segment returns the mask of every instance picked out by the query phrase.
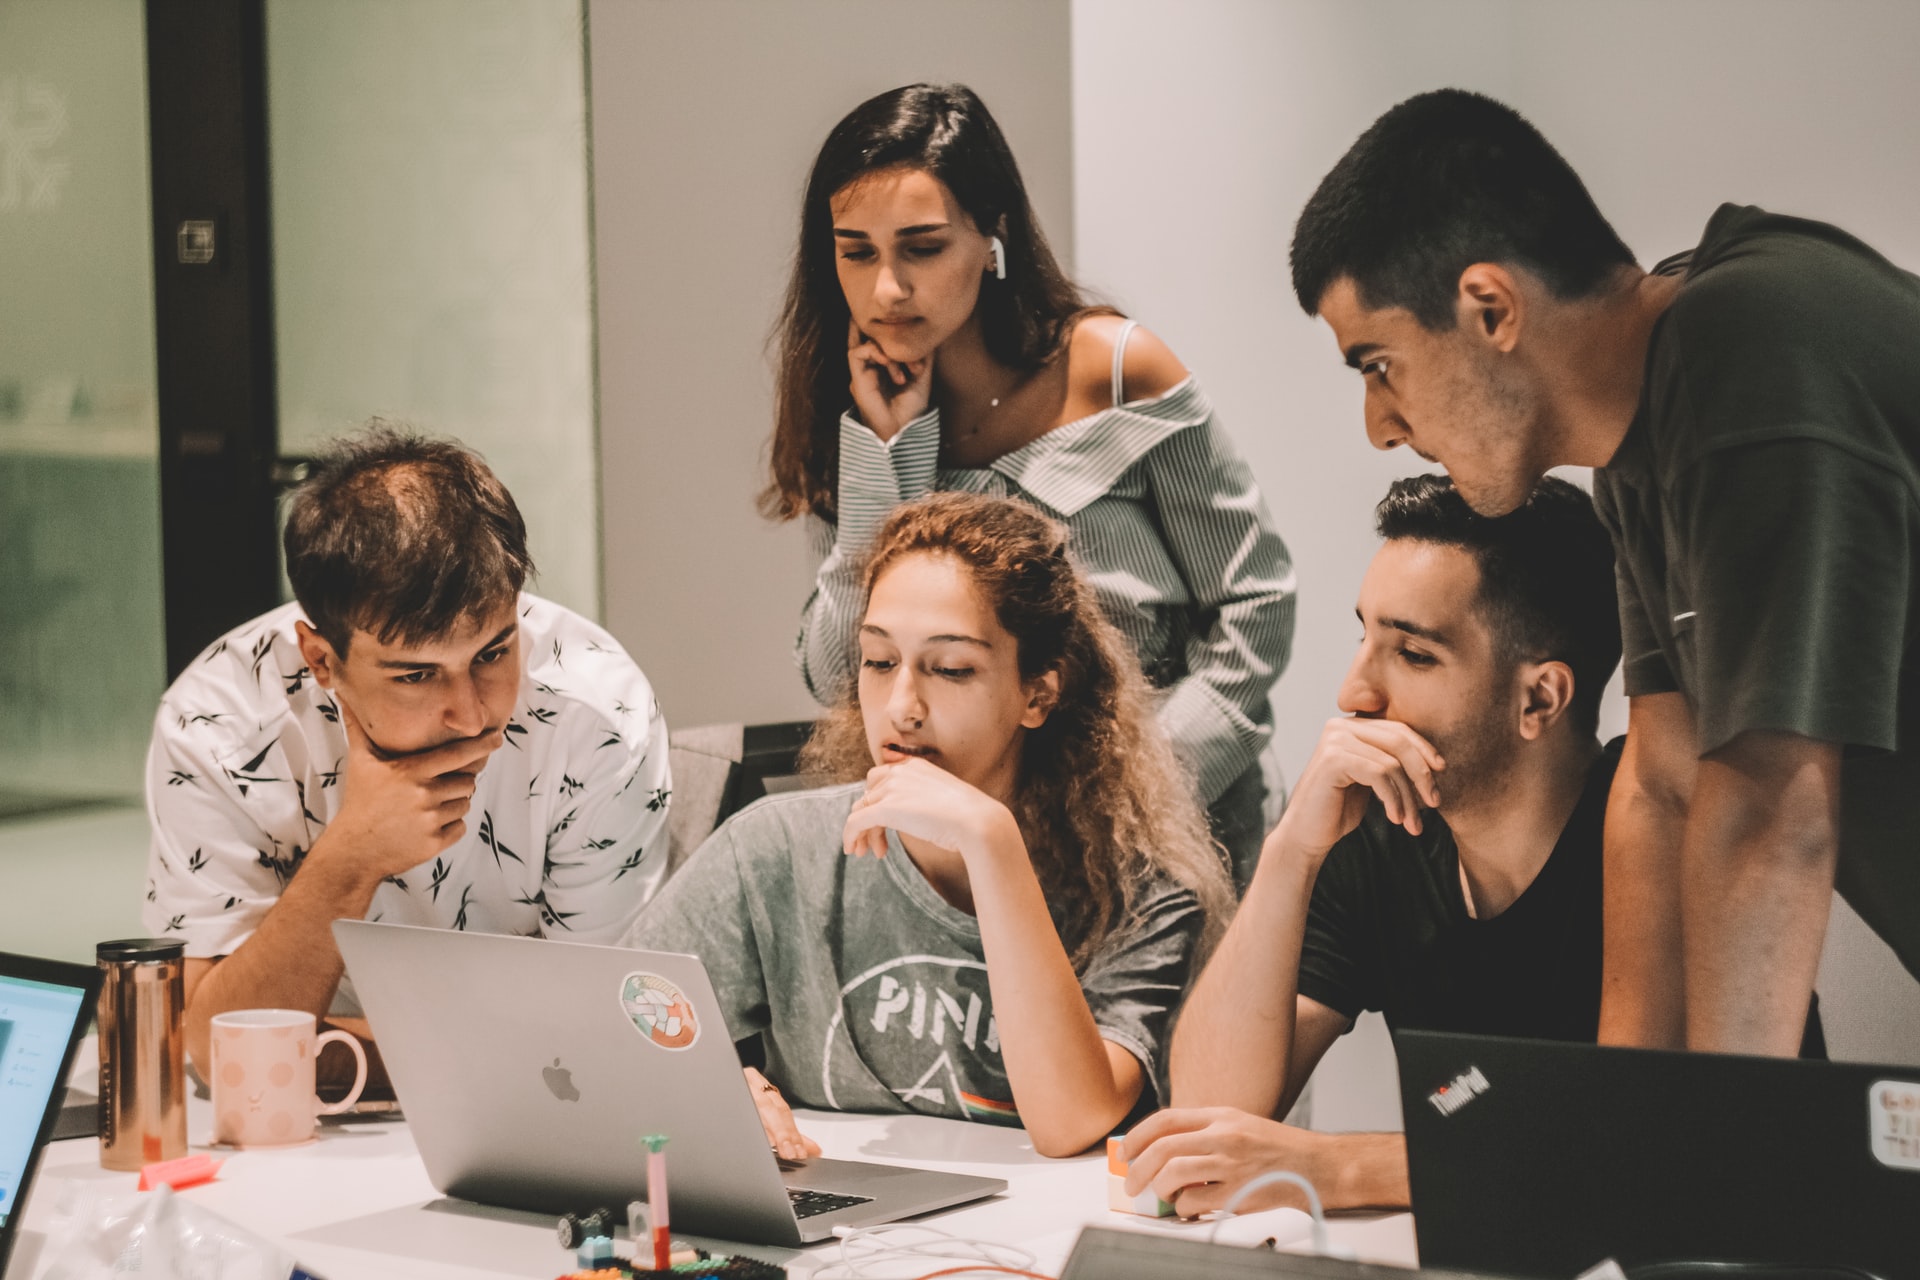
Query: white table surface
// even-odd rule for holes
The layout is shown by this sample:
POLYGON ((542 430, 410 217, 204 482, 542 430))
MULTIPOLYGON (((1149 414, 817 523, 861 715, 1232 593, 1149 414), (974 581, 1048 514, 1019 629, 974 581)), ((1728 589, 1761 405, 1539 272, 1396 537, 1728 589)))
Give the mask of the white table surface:
MULTIPOLYGON (((315 1142, 283 1151, 209 1149, 211 1105, 196 1099, 189 1104, 189 1142, 227 1160, 216 1181, 180 1193, 186 1198, 284 1244, 310 1270, 327 1280, 491 1280, 504 1276, 545 1280, 573 1269, 573 1258, 556 1244, 551 1218, 478 1211, 440 1197, 429 1181, 405 1123, 395 1120, 323 1126, 315 1142)), ((832 1157, 871 1160, 1004 1178, 1010 1186, 1000 1197, 917 1219, 956 1234, 1018 1245, 1034 1254, 1037 1271, 1057 1275, 1082 1227, 1089 1224, 1203 1236, 1213 1225, 1150 1220, 1106 1209, 1106 1162, 1101 1154, 1056 1161, 1035 1155, 1023 1130, 917 1116, 801 1112, 800 1125, 832 1157)), ((96 1139, 74 1139, 49 1146, 23 1217, 24 1230, 6 1274, 13 1280, 40 1277, 50 1268, 71 1210, 91 1192, 132 1192, 138 1175, 101 1170, 96 1139)), ((1334 1218, 1328 1223, 1331 1243, 1365 1260, 1413 1266, 1416 1252, 1410 1214, 1334 1218)), ((1271 1236, 1281 1248, 1307 1249, 1310 1223, 1298 1210, 1272 1210, 1224 1223, 1219 1238, 1250 1244, 1271 1236)), ((837 1260, 838 1246, 811 1248, 787 1264, 791 1275, 802 1277, 837 1260)), ((920 1262, 883 1275, 914 1276, 935 1268, 920 1262)), ((91 1088, 86 1075, 76 1071, 74 1083, 91 1088)))

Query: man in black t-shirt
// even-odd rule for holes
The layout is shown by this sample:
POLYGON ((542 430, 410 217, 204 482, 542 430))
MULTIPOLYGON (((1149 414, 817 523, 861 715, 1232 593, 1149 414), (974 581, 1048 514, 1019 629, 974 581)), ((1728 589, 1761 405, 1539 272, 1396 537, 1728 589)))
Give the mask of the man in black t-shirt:
MULTIPOLYGON (((1318 1134, 1279 1124, 1323 1054, 1363 1010, 1382 1010, 1391 1026, 1592 1041, 1600 1003, 1602 818, 1619 747, 1602 748, 1596 737, 1599 698, 1620 656, 1611 546, 1584 491, 1549 478, 1525 505, 1499 520, 1475 515, 1444 476, 1397 480, 1376 513, 1383 544, 1360 587, 1361 645, 1338 697, 1343 716, 1329 721, 1278 825, 1268 837, 1242 907, 1182 1012, 1170 1055, 1174 1108, 1148 1118, 1127 1137, 1130 1193, 1151 1187, 1185 1216, 1216 1209, 1251 1176, 1274 1167, 1302 1172, 1330 1208, 1405 1206, 1408 1197, 1405 1144, 1398 1134, 1318 1134)), ((1254 1206, 1290 1201, 1279 1188, 1254 1206)))
POLYGON ((1366 379, 1365 427, 1377 448, 1405 445, 1445 466, 1466 500, 1490 515, 1513 509, 1551 466, 1594 466, 1596 506, 1616 545, 1630 734, 1608 805, 1602 1040, 1617 1043, 1787 1055, 1801 1034, 1836 888, 1917 977, 1920 970, 1920 523, 1920 280, 1835 227, 1728 204, 1713 214, 1693 251, 1644 272, 1563 159, 1510 107, 1460 90, 1412 97, 1380 117, 1327 175, 1301 215, 1293 243, 1294 288, 1304 309, 1327 319, 1348 362, 1366 379))

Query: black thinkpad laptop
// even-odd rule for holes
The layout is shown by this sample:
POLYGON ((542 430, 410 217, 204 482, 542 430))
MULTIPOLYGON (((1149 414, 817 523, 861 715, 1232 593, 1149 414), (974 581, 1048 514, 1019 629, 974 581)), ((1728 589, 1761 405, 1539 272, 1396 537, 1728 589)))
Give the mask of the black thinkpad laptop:
POLYGON ((1285 1277, 1295 1280, 1477 1280, 1469 1276, 1446 1272, 1412 1269, 1274 1250, 1266 1247, 1225 1244, 1151 1234, 1143 1231, 1085 1227, 1061 1275, 1061 1280, 1264 1280, 1285 1277))
POLYGON ((59 1115, 65 1082, 76 1047, 86 1033, 99 993, 101 974, 98 969, 0 953, 0 1273, 4 1273, 34 1171, 59 1115))
POLYGON ((1633 1274, 1650 1274, 1676 1263, 1778 1264, 1836 1275, 1863 1272, 1889 1280, 1920 1280, 1920 1068, 1602 1048, 1585 1045, 1406 1031, 1396 1035, 1416 1231, 1422 1264, 1540 1278, 1572 1277, 1610 1256, 1633 1274))

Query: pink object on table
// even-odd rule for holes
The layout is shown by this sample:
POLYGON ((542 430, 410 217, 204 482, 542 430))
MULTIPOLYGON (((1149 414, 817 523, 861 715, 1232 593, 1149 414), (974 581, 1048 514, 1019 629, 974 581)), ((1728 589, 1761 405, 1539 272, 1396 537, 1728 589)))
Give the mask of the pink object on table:
POLYGON ((148 1191, 163 1184, 177 1191, 213 1180, 225 1161, 205 1154, 198 1154, 163 1162, 152 1163, 142 1167, 137 1190, 148 1191))
POLYGON ((665 1271, 671 1268, 671 1242, 668 1213, 667 1183, 664 1149, 668 1139, 665 1135, 649 1135, 642 1140, 649 1152, 648 1167, 649 1217, 652 1236, 655 1271, 665 1271))
POLYGON ((341 1113, 357 1101, 367 1079, 367 1056, 357 1039, 345 1031, 331 1030, 316 1035, 316 1016, 304 1010, 254 1009, 223 1012, 212 1018, 210 1036, 212 1071, 209 1079, 215 1116, 214 1144, 239 1148, 284 1147, 314 1140, 317 1116, 341 1113), (356 1077, 347 1097, 331 1105, 322 1104, 316 1096, 316 1061, 323 1046, 336 1040, 346 1045, 356 1060, 356 1077))

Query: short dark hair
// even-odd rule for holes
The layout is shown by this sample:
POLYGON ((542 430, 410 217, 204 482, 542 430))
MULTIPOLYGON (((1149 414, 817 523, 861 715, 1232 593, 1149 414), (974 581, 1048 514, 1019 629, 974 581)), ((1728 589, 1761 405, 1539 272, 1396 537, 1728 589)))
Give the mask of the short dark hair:
POLYGON ((1454 302, 1461 273, 1476 261, 1518 265, 1540 277, 1557 298, 1569 299, 1594 295, 1617 268, 1636 264, 1632 254, 1598 209, 1576 173, 1536 129, 1509 106, 1456 88, 1417 95, 1393 107, 1370 126, 1323 179, 1296 223, 1291 255, 1294 291, 1309 316, 1317 313, 1327 290, 1341 278, 1352 278, 1364 306, 1407 308, 1429 331, 1451 330, 1455 322, 1454 302))
POLYGON ((291 495, 283 538, 287 574, 294 594, 313 626, 344 659, 355 628, 389 641, 417 643, 447 635, 459 622, 479 619, 512 604, 532 570, 524 521, 510 493, 476 453, 454 440, 428 438, 400 425, 374 419, 356 434, 331 442, 312 463, 307 477, 291 495))
POLYGON ((1474 512, 1445 475, 1423 475, 1396 480, 1376 509, 1376 530, 1381 537, 1459 547, 1473 555, 1481 572, 1478 603, 1503 654, 1510 662, 1549 659, 1566 662, 1576 679, 1571 711, 1574 723, 1588 734, 1597 730, 1599 701, 1622 653, 1612 543, 1584 489, 1557 477, 1544 477, 1527 501, 1507 515, 1491 517, 1474 512))

